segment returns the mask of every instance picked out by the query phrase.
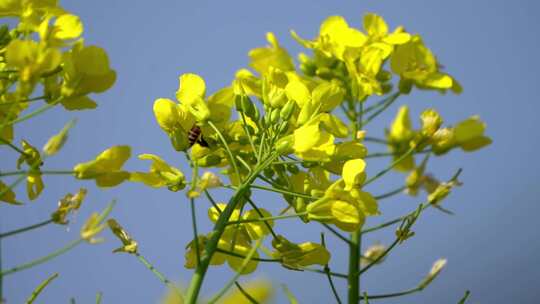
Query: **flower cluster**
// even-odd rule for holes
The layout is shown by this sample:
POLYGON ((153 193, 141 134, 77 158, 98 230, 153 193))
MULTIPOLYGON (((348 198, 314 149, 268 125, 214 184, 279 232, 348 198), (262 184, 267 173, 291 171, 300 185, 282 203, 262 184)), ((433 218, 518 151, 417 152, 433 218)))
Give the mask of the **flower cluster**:
MULTIPOLYGON (((35 200, 43 190, 44 185, 40 168, 43 164, 43 158, 39 150, 23 139, 20 149, 15 143, 14 125, 41 113, 50 108, 58 105, 69 111, 92 109, 98 105, 89 95, 106 91, 113 85, 116 79, 116 72, 110 68, 108 56, 101 47, 86 44, 82 36, 84 27, 79 17, 65 10, 55 1, 21 0, 23 1, 3 1, 0 7, 0 17, 16 17, 19 23, 11 29, 6 25, 0 26, 0 145, 8 145, 21 152, 21 157, 17 163, 18 170, 23 163, 28 167, 27 184, 27 192, 29 200, 35 200), (44 105, 33 112, 28 113, 28 108, 42 100, 44 105)), ((70 123, 61 132, 50 139, 43 149, 45 156, 55 155, 66 140, 70 123)), ((14 192, 7 188, 2 190, 1 200, 12 204, 16 202, 14 192)), ((0 182, 2 188, 6 187, 4 182, 0 182)))

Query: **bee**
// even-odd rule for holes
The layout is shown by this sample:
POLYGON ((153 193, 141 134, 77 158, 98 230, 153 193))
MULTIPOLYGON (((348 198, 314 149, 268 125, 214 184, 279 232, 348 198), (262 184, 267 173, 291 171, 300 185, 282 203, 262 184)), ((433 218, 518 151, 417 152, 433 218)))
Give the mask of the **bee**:
POLYGON ((189 130, 188 135, 188 140, 191 148, 195 143, 197 143, 202 146, 205 147, 209 147, 208 143, 204 140, 202 133, 202 131, 200 127, 196 125, 192 125, 194 126, 189 130))

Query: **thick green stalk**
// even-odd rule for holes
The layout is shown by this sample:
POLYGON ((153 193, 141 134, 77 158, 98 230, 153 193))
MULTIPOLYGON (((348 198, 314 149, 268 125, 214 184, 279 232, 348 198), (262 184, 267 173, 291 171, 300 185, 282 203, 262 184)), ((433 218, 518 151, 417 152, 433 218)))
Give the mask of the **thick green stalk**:
POLYGON ((200 258, 200 262, 196 268, 187 292, 186 299, 186 303, 195 304, 197 299, 206 273, 211 259, 217 248, 218 242, 222 235, 227 225, 227 223, 233 211, 243 199, 251 184, 262 170, 271 163, 275 156, 271 156, 265 161, 260 164, 236 190, 225 208, 219 216, 210 237, 200 258))
POLYGON ((361 233, 358 231, 351 233, 351 237, 349 249, 349 260, 348 283, 348 304, 359 303, 360 295, 360 277, 358 273, 359 272, 360 262, 361 238, 361 233))

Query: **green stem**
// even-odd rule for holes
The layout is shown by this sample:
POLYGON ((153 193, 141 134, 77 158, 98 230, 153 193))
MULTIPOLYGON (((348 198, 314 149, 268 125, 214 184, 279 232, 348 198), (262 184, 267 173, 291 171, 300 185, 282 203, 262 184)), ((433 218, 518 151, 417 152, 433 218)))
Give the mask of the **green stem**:
POLYGON ((11 105, 15 104, 26 103, 41 100, 45 100, 47 96, 37 96, 39 97, 35 97, 21 100, 17 101, 1 103, 0 106, 11 105))
POLYGON ((30 157, 29 156, 29 155, 22 150, 16 146, 12 144, 12 143, 5 139, 0 137, 0 142, 1 142, 5 144, 15 151, 24 156, 30 157))
POLYGON ((366 136, 365 138, 364 136, 364 141, 369 142, 379 143, 380 144, 387 145, 389 144, 386 140, 373 137, 366 136))
POLYGON ((232 153, 228 144, 224 137, 217 127, 210 121, 208 121, 208 123, 213 129, 216 133, 220 139, 226 150, 228 154, 231 164, 232 165, 236 175, 239 182, 241 181, 241 178, 238 167, 236 163, 236 160, 232 153))
POLYGON ((383 259, 395 246, 399 243, 400 239, 398 236, 391 245, 381 254, 376 257, 378 258, 373 259, 369 264, 357 272, 359 276, 368 270, 373 266, 383 259))
POLYGON ((96 295, 96 299, 95 303, 97 304, 101 304, 102 300, 103 294, 102 292, 98 292, 96 295))
POLYGON ((252 201, 250 197, 246 197, 246 199, 253 209, 256 211, 260 218, 257 220, 262 221, 263 221, 268 230, 272 235, 275 240, 279 241, 279 239, 277 236, 277 235, 268 221, 268 219, 265 219, 263 214, 253 201, 252 201))
POLYGON ((359 271, 360 263, 361 239, 361 233, 358 231, 351 233, 351 237, 349 249, 349 260, 348 283, 348 303, 350 304, 359 302, 360 296, 359 289, 360 291, 360 281, 358 271, 359 271))
POLYGON ((3 270, 0 275, 5 276, 27 269, 38 265, 44 263, 57 257, 69 251, 77 246, 83 242, 84 242, 84 239, 80 238, 69 243, 65 246, 55 251, 50 254, 32 261, 12 268, 7 270, 3 270))
POLYGON ((29 231, 35 229, 45 226, 51 223, 53 223, 53 219, 49 219, 42 222, 28 226, 10 231, 3 233, 0 234, 0 239, 29 231))
POLYGON ((148 269, 162 282, 177 293, 182 300, 183 300, 183 298, 182 294, 178 288, 168 279, 160 272, 149 262, 141 255, 139 253, 135 253, 135 255, 141 263, 143 263, 147 269, 148 269))
POLYGON ((254 298, 245 290, 243 288, 238 282, 239 281, 235 281, 234 283, 238 289, 246 298, 250 303, 255 304, 259 304, 259 302, 254 298))
POLYGON ((314 200, 318 199, 309 195, 304 194, 283 189, 266 187, 267 186, 255 185, 251 185, 251 189, 252 188, 273 192, 290 195, 292 196, 304 198, 314 200))
MULTIPOLYGON (((254 219, 243 219, 234 221, 230 221, 226 224, 229 225, 240 224, 244 223, 263 222, 269 221, 272 220, 278 220, 283 219, 296 218, 307 214, 307 212, 301 212, 303 213, 299 213, 288 215, 277 216, 269 217, 262 217, 254 219)), ((261 214, 258 215, 261 216, 261 214)))
POLYGON ((396 297, 398 297, 411 294, 423 290, 417 287, 412 289, 400 292, 386 294, 376 295, 369 295, 368 294, 367 299, 372 300, 389 298, 396 297))
MULTIPOLYGON (((241 254, 223 249, 219 248, 217 248, 216 251, 227 255, 236 257, 241 258, 246 258, 246 256, 241 254)), ((277 259, 261 258, 257 258, 253 257, 252 260, 255 261, 262 262, 281 263, 282 261, 281 259, 277 259)))
POLYGON ((187 292, 186 299, 186 303, 191 304, 195 304, 197 299, 212 256, 216 251, 218 242, 221 237, 234 210, 243 199, 251 184, 254 181, 258 174, 272 162, 276 156, 272 155, 262 162, 261 162, 236 190, 226 207, 219 216, 209 239, 207 242, 199 264, 196 268, 187 292))
POLYGON ((256 245, 251 248, 246 257, 243 261, 240 267, 237 272, 213 298, 208 301, 209 304, 217 302, 228 290, 237 280, 240 276, 251 260, 259 247, 261 245, 262 239, 259 239, 256 244, 256 245))
POLYGON ((51 103, 47 104, 28 114, 18 118, 11 121, 9 121, 0 125, 0 130, 1 130, 5 127, 10 125, 14 125, 20 122, 22 122, 29 119, 34 117, 40 114, 57 105, 61 100, 61 98, 51 103))
POLYGON ((416 149, 416 145, 414 146, 409 148, 409 150, 402 155, 397 159, 391 163, 388 167, 382 170, 375 175, 364 182, 362 187, 364 187, 369 184, 373 182, 384 175, 395 167, 408 157, 412 155, 416 149))
POLYGON ((404 186, 403 186, 396 189, 385 193, 380 195, 375 196, 373 197, 377 200, 381 200, 401 193, 408 187, 404 186))
POLYGON ((351 241, 344 236, 336 230, 327 224, 325 223, 321 223, 323 226, 331 232, 337 237, 342 240, 350 246, 351 245, 351 241))
MULTIPOLYGON (((392 156, 396 156, 400 155, 392 152, 377 152, 375 153, 371 153, 365 156, 364 158, 374 158, 392 156)), ((425 149, 427 150, 418 151, 414 153, 415 155, 418 154, 423 154, 432 152, 432 150, 430 149, 425 149)))
MULTIPOLYGON (((382 229, 402 221, 409 216, 410 216, 416 212, 416 210, 406 215, 405 215, 389 221, 369 228, 364 229, 360 232, 363 234, 369 233, 378 230, 382 229)), ((422 211, 429 207, 431 205, 429 202, 425 202, 419 207, 420 211, 422 211)))
POLYGON ((45 287, 55 279, 57 278, 59 274, 57 273, 55 273, 49 277, 45 280, 39 285, 36 288, 26 302, 28 304, 30 304, 34 302, 35 300, 45 287))
MULTIPOLYGON (((4 304, 3 291, 3 275, 4 274, 0 273, 0 303, 4 304)), ((2 269, 2 239, 0 239, 0 269, 2 269)))
POLYGON ((20 170, 18 171, 17 171, 0 172, 0 177, 13 176, 30 174, 31 173, 39 172, 44 175, 70 175, 74 174, 74 171, 60 170, 44 170, 40 171, 34 170, 20 170))
POLYGON ((367 117, 365 121, 362 121, 362 125, 366 125, 369 123, 379 115, 383 112, 391 105, 396 101, 400 94, 399 92, 397 93, 395 93, 389 97, 388 101, 379 109, 374 112, 374 113, 367 117))

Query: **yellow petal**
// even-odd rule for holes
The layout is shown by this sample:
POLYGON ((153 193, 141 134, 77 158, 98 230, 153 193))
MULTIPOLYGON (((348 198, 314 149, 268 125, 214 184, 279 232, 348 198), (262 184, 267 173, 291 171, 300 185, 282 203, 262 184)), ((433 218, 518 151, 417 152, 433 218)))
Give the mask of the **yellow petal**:
POLYGON ((187 103, 191 103, 195 99, 200 98, 204 98, 206 91, 206 86, 205 82, 202 77, 196 74, 188 73, 180 76, 179 81, 179 88, 176 94, 177 99, 182 102, 187 103))
POLYGON ((55 30, 54 37, 60 39, 73 39, 78 37, 82 34, 83 30, 83 25, 81 21, 78 16, 73 15, 69 14, 65 14, 60 16, 59 16, 55 22, 55 30))
POLYGON ((343 167, 342 176, 346 186, 344 190, 350 190, 353 188, 357 188, 361 187, 363 182, 364 182, 366 177, 365 170, 366 164, 364 160, 360 159, 356 159, 352 160, 346 161, 343 167))
POLYGON ((377 15, 372 13, 369 13, 364 16, 363 23, 364 28, 370 37, 371 36, 385 36, 388 32, 388 27, 386 23, 383 18, 377 15))

